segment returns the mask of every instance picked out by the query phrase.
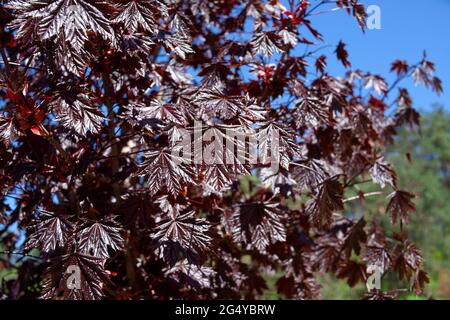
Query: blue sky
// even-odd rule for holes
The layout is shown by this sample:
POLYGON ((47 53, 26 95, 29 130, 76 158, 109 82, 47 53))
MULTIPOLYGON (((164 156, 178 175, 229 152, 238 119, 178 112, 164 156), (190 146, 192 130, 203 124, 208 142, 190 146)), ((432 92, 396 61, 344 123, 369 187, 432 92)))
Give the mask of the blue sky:
MULTIPOLYGON (((424 50, 426 50, 430 61, 436 62, 437 74, 443 82, 444 94, 439 97, 429 90, 421 86, 415 88, 412 81, 406 80, 400 84, 409 89, 415 105, 420 111, 429 110, 432 103, 440 103, 450 111, 450 0, 365 0, 360 1, 367 6, 376 4, 381 10, 381 30, 368 30, 364 35, 357 25, 356 20, 349 16, 343 11, 321 14, 311 17, 312 25, 324 35, 326 44, 336 44, 342 39, 347 45, 352 67, 379 74, 392 81, 389 71, 391 62, 396 59, 403 59, 409 62, 414 63, 420 60, 424 50)), ((328 60, 330 74, 337 76, 343 75, 345 71, 335 59, 328 60)), ((310 0, 313 4, 316 0, 310 0)))

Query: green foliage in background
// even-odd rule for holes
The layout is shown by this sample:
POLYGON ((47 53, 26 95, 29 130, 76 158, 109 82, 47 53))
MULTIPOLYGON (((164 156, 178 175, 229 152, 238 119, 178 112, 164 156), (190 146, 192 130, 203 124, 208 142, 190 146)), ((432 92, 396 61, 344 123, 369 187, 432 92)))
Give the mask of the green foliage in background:
POLYGON ((389 159, 396 168, 400 183, 416 194, 416 204, 417 210, 416 214, 411 216, 411 222, 407 229, 412 239, 417 242, 423 252, 426 268, 431 274, 433 280, 429 287, 430 292, 434 298, 450 299, 450 154, 450 114, 443 109, 436 107, 434 111, 422 116, 420 132, 410 130, 406 128, 400 132, 395 145, 391 149, 389 159))
POLYGON ((423 116, 420 132, 404 129, 399 135, 395 145, 391 149, 389 159, 394 165, 399 176, 400 183, 416 194, 417 213, 411 216, 411 221, 408 230, 413 239, 420 244, 427 262, 428 267, 435 271, 440 268, 450 269, 450 135, 450 114, 439 108, 434 111, 423 116))

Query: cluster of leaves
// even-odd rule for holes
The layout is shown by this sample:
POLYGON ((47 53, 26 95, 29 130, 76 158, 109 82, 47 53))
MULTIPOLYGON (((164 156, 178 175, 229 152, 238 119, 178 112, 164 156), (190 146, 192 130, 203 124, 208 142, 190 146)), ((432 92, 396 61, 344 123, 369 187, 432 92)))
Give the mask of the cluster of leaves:
MULTIPOLYGON (((384 146, 393 140, 396 128, 406 123, 418 125, 418 115, 405 88, 390 102, 400 80, 410 77, 441 92, 440 80, 434 76, 434 65, 425 58, 414 66, 398 60, 391 67, 398 77, 392 87, 380 76, 352 69, 344 42, 336 45, 335 55, 348 70, 346 78, 333 77, 326 70, 328 56, 318 54, 323 37, 312 25, 310 18, 321 7, 339 8, 354 16, 363 30, 365 25, 365 9, 357 0, 317 1, 289 1, 288 9, 280 1, 118 0, 108 2, 92 0, 19 0, 6 2, 1 8, 1 64, 0 170, 3 204, 0 221, 4 226, 1 238, 14 223, 27 232, 23 255, 37 248, 42 261, 19 266, 19 275, 5 295, 10 298, 36 297, 77 299, 190 298, 259 298, 267 286, 263 274, 280 270, 284 276, 277 281, 278 292, 289 298, 311 299, 320 297, 320 289, 314 275, 329 271, 353 284, 368 279, 367 268, 374 265, 395 272, 411 281, 411 288, 419 293, 427 280, 420 251, 407 239, 402 225, 408 222, 408 214, 414 210, 413 195, 397 187, 395 171, 383 158, 384 146), (172 151, 182 131, 193 133, 194 122, 203 121, 200 134, 210 129, 215 137, 227 139, 226 130, 259 136, 261 154, 270 154, 273 144, 271 132, 279 132, 280 171, 274 172, 266 163, 246 164, 180 163, 172 151), (366 197, 360 193, 355 197, 346 198, 368 176, 381 187, 393 189, 386 202, 394 225, 400 221, 399 232, 389 238, 377 222, 351 214, 345 204, 366 197), (68 287, 70 265, 80 269, 81 288, 68 287), (38 283, 43 289, 30 292, 30 283, 38 283), (300 56, 296 47, 310 48, 300 56), (30 276, 43 273, 42 279, 30 276)), ((367 298, 390 298, 396 294, 372 291, 367 298)), ((18 241, 8 241, 4 252, 16 251, 18 241)))

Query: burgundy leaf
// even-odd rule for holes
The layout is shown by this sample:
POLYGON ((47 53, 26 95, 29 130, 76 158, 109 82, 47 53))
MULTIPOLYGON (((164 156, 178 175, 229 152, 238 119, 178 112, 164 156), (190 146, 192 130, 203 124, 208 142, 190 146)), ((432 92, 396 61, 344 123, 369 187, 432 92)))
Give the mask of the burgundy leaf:
POLYGON ((29 229, 31 233, 26 245, 27 248, 38 248, 45 252, 50 252, 56 250, 57 248, 66 246, 72 231, 73 227, 72 223, 69 222, 66 217, 55 216, 53 213, 45 211, 41 211, 39 215, 39 220, 34 223, 29 229))
POLYGON ((409 213, 417 211, 415 205, 412 200, 416 196, 408 192, 400 190, 397 190, 389 195, 389 203, 387 208, 387 212, 389 212, 391 216, 392 223, 395 224, 399 218, 402 224, 407 224, 409 219, 409 213))
POLYGON ((313 224, 319 228, 322 228, 330 225, 332 221, 332 216, 334 212, 340 211, 344 209, 343 200, 343 187, 336 177, 334 178, 328 179, 323 182, 317 195, 314 199, 309 200, 306 206, 307 213, 308 213, 313 224))
POLYGON ((114 251, 122 250, 124 246, 124 240, 120 234, 121 230, 120 226, 114 219, 114 217, 108 217, 94 223, 88 222, 84 223, 78 233, 78 241, 79 249, 82 253, 96 257, 105 259, 109 257, 108 248, 114 251))
POLYGON ((345 47, 346 45, 341 41, 340 41, 337 47, 335 52, 337 57, 346 68, 352 67, 351 66, 351 64, 348 59, 348 52, 347 52, 345 47))

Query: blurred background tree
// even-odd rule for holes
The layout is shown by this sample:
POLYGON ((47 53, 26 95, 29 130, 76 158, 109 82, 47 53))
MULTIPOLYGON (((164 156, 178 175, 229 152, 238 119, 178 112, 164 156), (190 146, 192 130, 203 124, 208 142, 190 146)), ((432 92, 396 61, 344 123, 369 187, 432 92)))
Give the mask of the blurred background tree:
POLYGON ((450 153, 450 114, 442 107, 436 106, 432 111, 422 115, 420 131, 405 128, 400 132, 395 145, 390 148, 389 159, 398 170, 399 182, 409 188, 417 196, 415 200, 417 211, 415 215, 411 215, 411 222, 407 229, 411 237, 420 245, 424 255, 427 270, 431 273, 432 277, 429 290, 434 298, 441 298, 450 299, 450 153))

